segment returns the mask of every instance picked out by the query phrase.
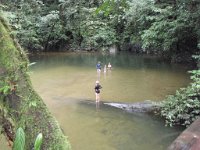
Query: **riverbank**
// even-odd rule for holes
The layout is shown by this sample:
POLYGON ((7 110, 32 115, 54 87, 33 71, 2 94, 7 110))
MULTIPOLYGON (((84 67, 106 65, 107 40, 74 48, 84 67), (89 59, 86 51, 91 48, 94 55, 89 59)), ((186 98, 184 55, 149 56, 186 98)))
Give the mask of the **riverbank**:
POLYGON ((0 44, 1 48, 0 59, 0 106, 0 115, 2 119, 0 120, 1 124, 2 131, 9 140, 10 141, 14 142, 16 130, 20 127, 24 129, 26 137, 25 149, 32 149, 33 147, 34 140, 39 133, 42 133, 44 138, 43 137, 42 149, 44 150, 51 149, 70 150, 70 145, 66 137, 62 132, 58 123, 47 108, 43 101, 34 90, 31 83, 28 73, 28 61, 27 57, 25 53, 14 39, 10 37, 10 32, 9 28, 6 24, 2 18, 0 18, 0 44))

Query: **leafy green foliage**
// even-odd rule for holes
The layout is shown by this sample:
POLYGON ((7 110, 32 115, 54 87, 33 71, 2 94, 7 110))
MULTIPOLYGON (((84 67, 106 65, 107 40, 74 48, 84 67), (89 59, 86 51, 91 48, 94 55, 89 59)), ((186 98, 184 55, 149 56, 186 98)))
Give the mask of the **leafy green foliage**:
POLYGON ((17 129, 16 136, 13 147, 13 150, 24 150, 25 142, 25 135, 24 131, 21 127, 17 129))
MULTIPOLYGON (((199 19, 195 17, 200 16, 200 12, 196 8, 200 6, 200 3, 196 1, 194 6, 193 2, 186 1, 186 3, 181 1, 177 1, 176 3, 165 2, 151 6, 151 13, 147 17, 150 21, 150 26, 144 30, 141 36, 143 43, 143 49, 151 49, 151 51, 156 51, 154 52, 167 55, 173 59, 173 55, 179 54, 183 57, 189 53, 191 58, 191 55, 198 51, 197 47, 199 38, 199 25, 197 28, 197 23, 199 19), (191 10, 191 6, 192 8, 194 10, 191 10)), ((179 61, 176 57, 174 61, 179 61)))
MULTIPOLYGON (((14 141, 13 150, 24 150, 25 144, 25 135, 24 131, 20 126, 17 130, 15 139, 14 141)), ((36 138, 34 145, 34 150, 40 150, 41 148, 41 146, 43 138, 42 133, 39 133, 36 138)))
POLYGON ((13 29, 12 35, 13 33, 18 39, 20 43, 24 48, 31 49, 40 49, 41 47, 40 41, 37 30, 38 30, 38 24, 40 20, 40 15, 38 14, 42 13, 42 2, 39 0, 20 1, 16 1, 14 6, 12 1, 8 0, 9 1, 4 2, 7 6, 8 4, 8 9, 5 9, 4 13, 5 15, 8 19, 13 29))
POLYGON ((36 107, 37 105, 36 101, 30 101, 29 103, 29 107, 36 107))
POLYGON ((169 17, 167 16, 173 15, 172 12, 172 8, 170 7, 168 7, 164 9, 158 9, 154 8, 153 13, 153 14, 160 13, 158 17, 158 15, 153 16, 149 16, 148 19, 150 19, 154 21, 151 25, 149 29, 144 30, 142 35, 141 36, 141 37, 143 41, 143 48, 147 48, 151 47, 155 48, 153 50, 163 49, 164 51, 169 50, 172 44, 177 40, 175 37, 175 31, 174 29, 177 25, 176 21, 175 21, 171 19, 165 19, 169 17))
MULTIPOLYGON (((115 40, 112 40, 113 39, 112 37, 109 45, 109 46, 114 44, 119 46, 119 48, 122 43, 123 45, 123 39, 122 41, 124 34, 123 34, 125 31, 125 27, 126 21, 125 16, 124 18, 126 12, 129 8, 128 1, 126 0, 105 0, 103 4, 98 7, 95 12, 98 14, 98 18, 102 20, 104 20, 104 22, 106 22, 109 27, 104 28, 105 31, 107 32, 111 31, 113 32, 112 36, 115 37, 115 40)), ((110 34, 106 35, 104 36, 110 36, 110 34)))
POLYGON ((0 88, 0 93, 4 93, 2 94, 7 95, 10 91, 10 86, 6 85, 0 88))
POLYGON ((90 22, 85 22, 85 24, 83 24, 81 31, 81 33, 84 39, 82 43, 82 47, 85 47, 87 49, 95 49, 105 47, 105 48, 111 45, 117 41, 116 37, 116 33, 115 30, 114 30, 107 25, 108 24, 103 22, 97 21, 94 21, 90 22))
POLYGON ((189 125, 195 120, 199 117, 200 113, 200 68, 199 70, 194 70, 189 72, 193 75, 191 75, 191 78, 193 81, 188 87, 180 89, 181 90, 176 91, 176 93, 177 94, 168 96, 164 102, 163 100, 163 104, 161 110, 161 114, 166 120, 166 125, 172 126, 177 124, 180 125, 187 126, 189 125))
POLYGON ((42 144, 42 140, 43 138, 42 133, 39 133, 35 141, 34 148, 34 150, 40 150, 41 144, 42 144))
MULTIPOLYGON (((0 93, 4 95, 4 96, 8 95, 11 91, 11 87, 8 81, 7 82, 7 78, 6 81, 2 80, 2 78, 0 78, 1 79, 0 84, 0 93)), ((4 78, 5 80, 5 77, 4 78)))
POLYGON ((42 48, 46 50, 50 49, 54 45, 56 45, 59 41, 68 39, 67 38, 67 36, 63 34, 63 27, 61 23, 61 20, 59 20, 59 12, 57 11, 52 11, 48 14, 46 15, 41 17, 40 20, 40 24, 38 24, 39 29, 38 30, 39 35, 43 42, 42 43, 42 48))
POLYGON ((200 20, 200 2, 196 0, 173 1, 161 0, 163 1, 145 0, 94 0, 90 1, 82 0, 60 0, 56 1, 48 0, 38 0, 16 1, 15 5, 13 5, 12 0, 3 1, 1 7, 9 20, 14 30, 12 34, 16 35, 21 45, 25 48, 31 50, 53 50, 57 51, 61 49, 99 49, 115 45, 119 47, 125 46, 125 50, 129 49, 126 45, 133 47, 136 45, 140 45, 140 52, 160 54, 170 59, 175 62, 190 61, 193 54, 198 54, 200 46, 200 28, 199 24, 200 20))

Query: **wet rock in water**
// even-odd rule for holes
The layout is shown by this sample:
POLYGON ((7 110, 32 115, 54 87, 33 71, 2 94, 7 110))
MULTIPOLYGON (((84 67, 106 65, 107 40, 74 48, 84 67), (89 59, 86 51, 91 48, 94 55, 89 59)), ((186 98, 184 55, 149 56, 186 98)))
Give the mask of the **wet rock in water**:
MULTIPOLYGON (((142 102, 128 103, 113 102, 109 102, 101 101, 100 102, 101 107, 106 106, 117 108, 118 108, 127 112, 132 113, 136 112, 141 113, 150 113, 159 112, 160 110, 161 104, 159 102, 155 102, 150 100, 147 100, 142 102)), ((83 100, 79 102, 82 104, 93 105, 94 105, 97 103, 93 100, 83 100)))
POLYGON ((149 100, 147 100, 143 102, 129 103, 103 103, 106 105, 118 108, 126 111, 131 113, 132 112, 140 112, 153 113, 154 111, 158 111, 160 107, 160 104, 149 100))

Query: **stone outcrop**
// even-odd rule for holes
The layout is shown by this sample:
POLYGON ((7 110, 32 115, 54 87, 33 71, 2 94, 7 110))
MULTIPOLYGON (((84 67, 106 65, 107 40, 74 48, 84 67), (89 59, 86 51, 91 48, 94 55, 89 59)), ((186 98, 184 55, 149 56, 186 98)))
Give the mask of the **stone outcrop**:
MULTIPOLYGON (((112 107, 115 108, 120 109, 129 113, 151 113, 158 112, 160 109, 160 103, 155 102, 148 100, 147 100, 143 102, 128 103, 114 102, 110 102, 100 101, 100 107, 104 106, 108 107, 112 107)), ((80 101, 80 103, 91 105, 96 105, 96 102, 93 100, 83 100, 85 101, 80 101)))
POLYGON ((168 150, 200 150, 200 119, 198 119, 192 123, 186 130, 182 132, 168 148, 168 150))
POLYGON ((158 111, 160 107, 160 104, 149 100, 147 100, 143 102, 129 103, 109 103, 103 102, 104 105, 106 105, 121 109, 125 111, 131 113, 136 112, 145 113, 143 112, 148 113, 153 113, 154 111, 158 111))

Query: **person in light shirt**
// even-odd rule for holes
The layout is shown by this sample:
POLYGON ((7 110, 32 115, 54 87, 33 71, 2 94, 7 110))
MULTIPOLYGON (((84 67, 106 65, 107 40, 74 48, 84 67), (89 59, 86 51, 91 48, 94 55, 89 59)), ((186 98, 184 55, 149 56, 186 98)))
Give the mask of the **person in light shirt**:
POLYGON ((111 70, 112 68, 112 66, 109 61, 108 65, 108 69, 111 70))

